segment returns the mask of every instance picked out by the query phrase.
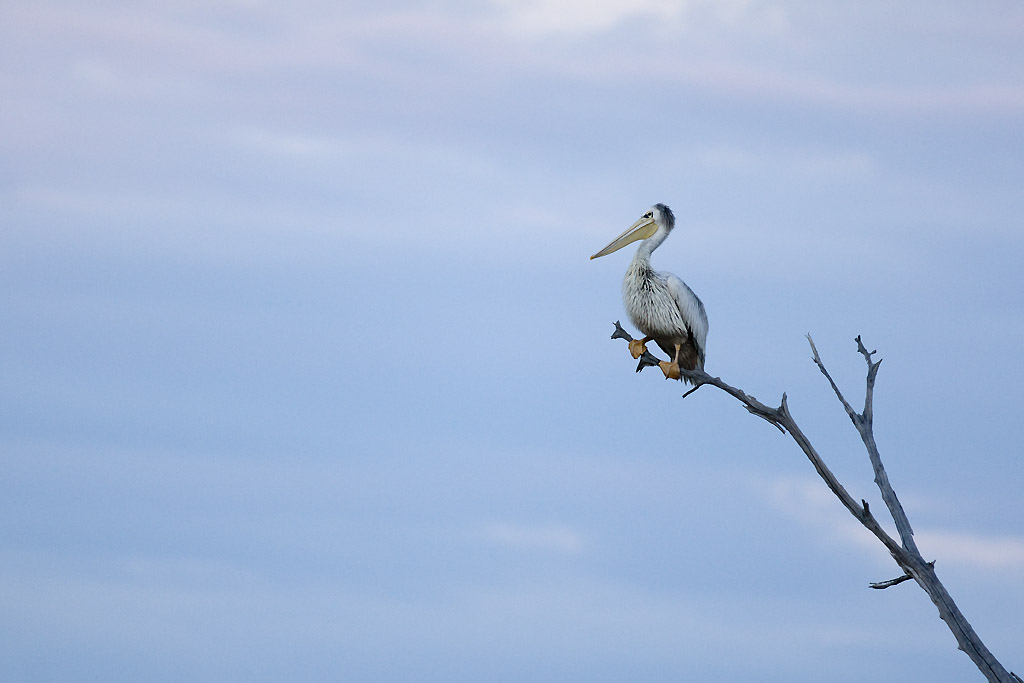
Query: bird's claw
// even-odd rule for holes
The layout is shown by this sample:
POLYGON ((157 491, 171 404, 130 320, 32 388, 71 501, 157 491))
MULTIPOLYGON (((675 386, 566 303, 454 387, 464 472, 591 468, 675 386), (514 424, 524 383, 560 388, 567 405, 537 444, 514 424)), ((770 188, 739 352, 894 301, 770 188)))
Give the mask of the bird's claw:
POLYGON ((634 359, 638 359, 646 353, 646 344, 641 340, 631 340, 628 344, 631 355, 634 359))

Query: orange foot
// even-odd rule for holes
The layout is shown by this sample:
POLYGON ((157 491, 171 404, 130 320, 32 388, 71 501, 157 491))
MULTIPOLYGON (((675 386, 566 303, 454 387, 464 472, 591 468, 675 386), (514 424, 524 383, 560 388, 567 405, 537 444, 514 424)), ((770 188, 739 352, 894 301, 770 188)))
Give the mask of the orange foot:
POLYGON ((631 340, 628 344, 631 355, 635 359, 639 358, 647 351, 645 341, 643 340, 631 340))
POLYGON ((675 362, 671 363, 665 361, 661 361, 659 365, 664 374, 666 379, 670 379, 679 380, 681 375, 678 363, 675 362))

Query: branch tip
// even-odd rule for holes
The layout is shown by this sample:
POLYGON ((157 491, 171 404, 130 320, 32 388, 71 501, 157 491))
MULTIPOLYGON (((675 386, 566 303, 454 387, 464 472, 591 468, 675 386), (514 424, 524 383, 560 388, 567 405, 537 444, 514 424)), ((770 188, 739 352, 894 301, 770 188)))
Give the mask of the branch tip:
POLYGON ((880 582, 870 583, 869 586, 874 589, 885 589, 897 585, 913 578, 908 572, 902 576, 892 579, 880 582))
POLYGON ((812 359, 817 365, 821 366, 821 361, 817 349, 809 332, 805 336, 808 341, 812 351, 812 359))
POLYGON ((615 328, 611 336, 611 339, 616 339, 620 338, 625 339, 628 341, 632 341, 632 337, 621 327, 620 321, 614 322, 615 328))
POLYGON ((704 384, 697 384, 683 394, 681 398, 685 399, 687 397, 699 389, 704 384))

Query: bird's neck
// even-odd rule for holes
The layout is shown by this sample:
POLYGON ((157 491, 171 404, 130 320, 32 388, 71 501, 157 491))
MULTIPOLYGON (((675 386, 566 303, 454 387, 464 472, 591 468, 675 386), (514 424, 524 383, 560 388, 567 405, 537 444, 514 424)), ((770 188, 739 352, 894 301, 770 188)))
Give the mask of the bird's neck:
POLYGON ((632 265, 636 268, 650 269, 650 260, 653 252, 666 238, 668 233, 660 228, 655 234, 640 243, 634 256, 632 265))

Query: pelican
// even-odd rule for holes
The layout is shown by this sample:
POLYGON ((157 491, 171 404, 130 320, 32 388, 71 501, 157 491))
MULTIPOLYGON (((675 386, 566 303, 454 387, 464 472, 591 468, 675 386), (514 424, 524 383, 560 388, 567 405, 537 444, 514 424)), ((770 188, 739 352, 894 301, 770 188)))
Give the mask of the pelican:
POLYGON ((680 379, 680 367, 689 370, 699 369, 703 371, 708 323, 704 305, 692 290, 678 277, 671 273, 653 271, 650 261, 652 252, 660 246, 674 228, 675 218, 670 208, 661 202, 652 207, 620 236, 589 258, 595 259, 612 253, 635 241, 642 240, 626 273, 623 283, 623 300, 629 318, 646 337, 628 343, 632 358, 640 358, 646 350, 646 343, 653 340, 670 358, 669 362, 661 361, 660 366, 666 378, 680 379))

